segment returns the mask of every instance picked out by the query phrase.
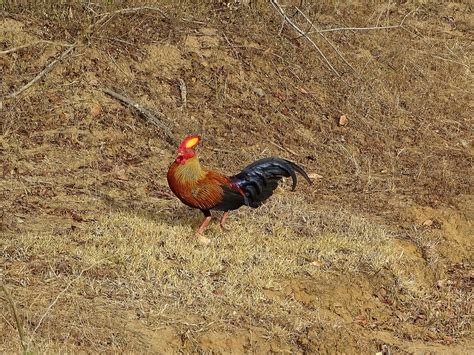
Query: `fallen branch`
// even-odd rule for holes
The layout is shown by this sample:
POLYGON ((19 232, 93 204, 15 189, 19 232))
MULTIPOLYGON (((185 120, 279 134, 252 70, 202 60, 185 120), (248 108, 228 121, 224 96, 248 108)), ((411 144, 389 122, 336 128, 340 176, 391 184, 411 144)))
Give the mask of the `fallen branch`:
POLYGON ((317 51, 319 54, 323 59, 327 66, 339 77, 340 77, 340 75, 321 50, 312 39, 308 36, 306 32, 299 28, 293 21, 285 12, 278 2, 275 0, 270 0, 271 4, 276 8, 278 12, 283 18, 297 33, 306 38, 317 51))
POLYGON ((28 346, 25 337, 22 325, 20 321, 18 313, 14 302, 9 292, 3 284, 1 287, 10 306, 17 328, 17 329, 22 347, 25 354, 28 353, 28 346))
POLYGON ((69 48, 64 51, 58 58, 54 60, 50 63, 37 75, 29 82, 25 85, 13 93, 6 96, 6 98, 14 98, 16 97, 28 89, 41 79, 53 69, 55 65, 59 63, 60 62, 72 52, 76 46, 76 44, 69 45, 69 48))
POLYGON ((128 98, 109 89, 105 88, 101 90, 106 94, 114 98, 132 108, 136 110, 141 116, 161 130, 164 135, 167 142, 175 147, 178 143, 173 136, 169 127, 162 121, 166 119, 162 113, 159 113, 160 119, 154 115, 147 109, 128 98))
POLYGON ((67 44, 61 43, 45 40, 40 40, 38 41, 37 41, 29 43, 15 47, 2 51, 0 51, 0 55, 5 55, 22 49, 39 44, 46 44, 62 46, 70 46, 70 44, 67 44))

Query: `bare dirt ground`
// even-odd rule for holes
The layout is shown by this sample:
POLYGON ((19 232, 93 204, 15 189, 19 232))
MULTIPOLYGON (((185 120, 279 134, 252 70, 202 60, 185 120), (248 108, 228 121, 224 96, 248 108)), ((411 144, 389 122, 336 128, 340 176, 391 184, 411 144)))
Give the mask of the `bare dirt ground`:
POLYGON ((191 2, 147 2, 147 9, 135 2, 46 2, 29 7, 20 2, 0 2, 0 157, 0 352, 88 352, 341 353, 473 353, 472 321, 473 255, 473 225, 472 67, 474 15, 469 1, 372 1, 279 2, 296 23, 303 26, 305 13, 319 29, 390 26, 385 29, 346 29, 309 34, 339 75, 329 68, 315 48, 283 21, 276 9, 266 2, 217 2, 202 6, 191 2), (293 194, 284 185, 265 206, 255 211, 244 208, 231 215, 226 233, 213 224, 207 232, 211 246, 199 246, 192 233, 202 216, 184 206, 170 194, 165 176, 177 148, 167 143, 163 131, 102 91, 107 87, 154 111, 178 141, 188 133, 201 133, 204 140, 199 153, 205 164, 231 175, 258 157, 277 155, 300 163, 315 178, 312 187, 302 181, 293 194), (23 92, 16 93, 62 54, 51 70, 23 92))

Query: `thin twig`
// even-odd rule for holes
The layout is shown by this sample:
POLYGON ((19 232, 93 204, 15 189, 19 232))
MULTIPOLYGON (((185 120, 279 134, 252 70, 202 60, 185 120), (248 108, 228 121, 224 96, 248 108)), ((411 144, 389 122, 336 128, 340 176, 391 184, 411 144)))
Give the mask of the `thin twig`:
POLYGON ((357 72, 353 66, 349 63, 343 55, 333 43, 315 26, 313 21, 312 21, 297 7, 296 9, 304 18, 310 25, 310 28, 314 28, 319 35, 327 42, 338 55, 354 72, 357 72))
POLYGON ((108 259, 109 258, 104 258, 93 264, 85 268, 80 271, 79 275, 69 282, 64 289, 61 290, 53 301, 47 308, 46 310, 41 317, 38 323, 34 329, 32 333, 34 335, 41 325, 43 321, 52 308, 58 301, 61 296, 68 290, 70 286, 74 283, 80 278, 82 277, 83 273, 89 270, 98 265, 104 261, 108 259))
POLYGON ((235 151, 228 150, 217 148, 206 148, 212 151, 219 152, 227 153, 231 154, 235 154, 235 151))
POLYGON ((221 33, 223 34, 223 38, 224 38, 228 45, 231 49, 236 57, 237 59, 239 56, 239 55, 235 48, 234 47, 234 46, 230 41, 225 33, 226 32, 221 33))
POLYGON ((72 52, 76 46, 75 42, 74 44, 70 45, 69 48, 64 51, 58 58, 54 60, 50 63, 37 75, 29 82, 25 85, 13 93, 9 95, 6 96, 6 98, 14 98, 21 94, 23 92, 31 87, 54 68, 54 66, 60 62, 72 52))
POLYGON ((207 25, 207 23, 202 21, 192 19, 184 18, 184 17, 180 19, 183 21, 193 23, 201 25, 207 25))
POLYGON ((320 33, 323 32, 349 31, 358 31, 377 30, 390 29, 403 28, 404 23, 406 19, 409 15, 415 11, 414 9, 406 14, 400 23, 401 24, 395 25, 383 26, 361 27, 344 27, 334 28, 324 29, 320 29, 314 32, 320 33))
POLYGON ((148 110, 130 99, 107 88, 103 88, 102 91, 108 95, 114 98, 132 108, 136 110, 141 116, 161 130, 164 135, 167 142, 174 146, 178 144, 177 140, 173 136, 169 127, 162 121, 166 119, 163 113, 159 113, 160 119, 154 115, 148 110))
POLYGON ((116 10, 116 11, 99 14, 100 19, 96 21, 96 22, 92 24, 86 29, 85 34, 89 33, 98 26, 111 19, 114 15, 125 14, 147 10, 152 11, 156 11, 160 13, 163 17, 168 18, 170 17, 164 12, 164 11, 157 7, 147 6, 141 6, 143 7, 128 8, 116 10))
POLYGON ((270 0, 271 4, 276 8, 278 12, 295 31, 307 39, 316 50, 323 59, 327 66, 339 77, 340 77, 340 75, 327 58, 321 50, 311 38, 302 30, 287 16, 285 12, 280 5, 276 0, 270 0))
POLYGON ((40 40, 38 41, 37 41, 29 43, 15 47, 2 51, 0 51, 0 55, 5 55, 22 49, 39 44, 46 44, 64 46, 70 46, 70 44, 67 44, 61 43, 45 40, 40 40))
POLYGON ((20 321, 18 313, 14 302, 9 292, 6 287, 2 284, 1 287, 9 304, 16 324, 18 333, 20 338, 20 340, 24 353, 28 353, 28 346, 25 337, 22 325, 20 321))
POLYGON ((177 79, 179 80, 180 96, 181 94, 182 105, 183 109, 186 109, 187 103, 187 89, 185 81, 181 78, 177 79))
POLYGON ((147 10, 152 11, 156 11, 160 13, 163 17, 168 18, 170 17, 161 9, 157 7, 153 6, 143 6, 141 7, 129 8, 121 9, 111 12, 99 15, 101 16, 103 15, 107 15, 126 14, 136 12, 147 10))
POLYGON ((295 156, 298 156, 298 154, 290 149, 286 147, 282 146, 271 140, 269 140, 270 143, 276 147, 291 154, 295 156))

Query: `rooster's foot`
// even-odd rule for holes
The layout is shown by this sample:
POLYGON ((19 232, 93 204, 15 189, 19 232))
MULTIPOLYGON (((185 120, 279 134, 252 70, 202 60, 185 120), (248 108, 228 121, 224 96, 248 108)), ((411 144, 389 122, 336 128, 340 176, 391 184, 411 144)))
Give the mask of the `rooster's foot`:
POLYGON ((211 240, 203 235, 201 234, 197 234, 196 236, 199 244, 207 246, 208 245, 211 243, 211 240))

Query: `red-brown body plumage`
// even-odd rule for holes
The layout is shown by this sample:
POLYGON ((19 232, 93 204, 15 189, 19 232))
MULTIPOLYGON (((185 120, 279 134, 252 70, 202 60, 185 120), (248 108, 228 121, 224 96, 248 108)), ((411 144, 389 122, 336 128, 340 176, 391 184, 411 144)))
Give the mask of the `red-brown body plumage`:
POLYGON ((181 164, 175 161, 170 167, 167 176, 169 185, 174 194, 185 204, 191 207, 203 210, 210 210, 217 206, 224 198, 224 185, 230 189, 234 188, 232 183, 228 177, 211 170, 203 170, 200 166, 196 156, 186 161, 186 164, 181 164))

